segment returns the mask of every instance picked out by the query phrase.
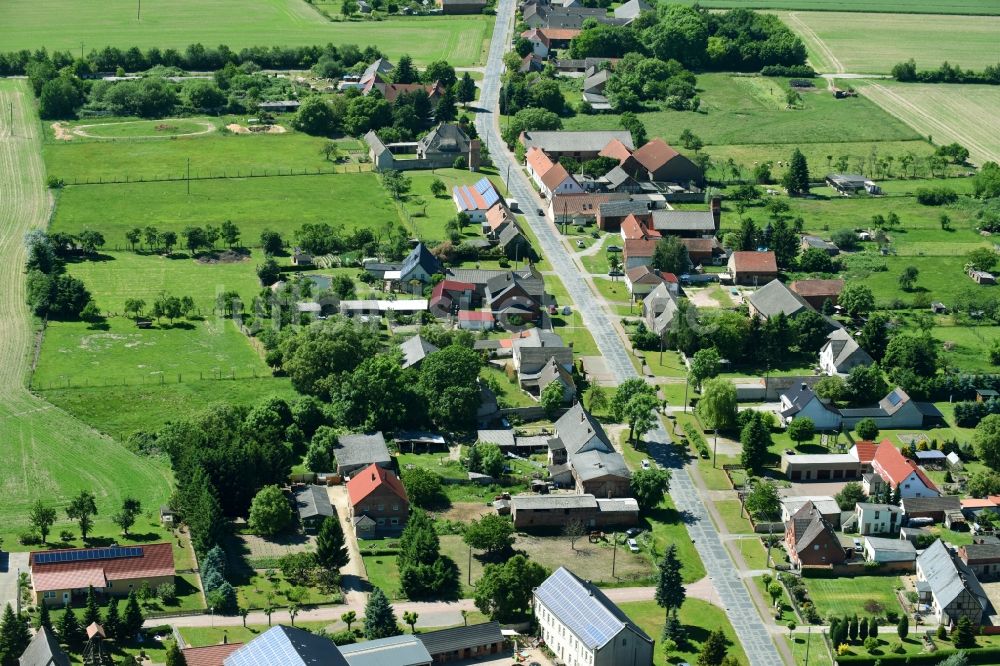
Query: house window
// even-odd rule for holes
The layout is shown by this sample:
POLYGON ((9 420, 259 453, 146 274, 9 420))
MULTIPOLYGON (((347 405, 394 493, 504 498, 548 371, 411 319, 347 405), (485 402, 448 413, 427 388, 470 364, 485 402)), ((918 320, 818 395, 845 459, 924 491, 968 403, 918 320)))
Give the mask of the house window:
POLYGON ((42 594, 44 599, 49 599, 56 598, 57 594, 55 591, 46 591, 42 594))
POLYGON ((378 518, 377 520, 377 524, 380 526, 384 526, 385 524, 385 518, 378 518))
POLYGON ((384 504, 381 504, 381 503, 377 505, 377 511, 380 512, 384 511, 384 504))
POLYGON ((878 511, 876 511, 874 516, 876 520, 880 518, 880 512, 878 511))
POLYGON ((394 526, 398 525, 399 523, 399 519, 395 517, 394 517, 390 519, 390 524, 394 526))
POLYGON ((397 512, 395 511, 399 511, 399 505, 397 504, 393 504, 392 507, 392 511, 397 512))

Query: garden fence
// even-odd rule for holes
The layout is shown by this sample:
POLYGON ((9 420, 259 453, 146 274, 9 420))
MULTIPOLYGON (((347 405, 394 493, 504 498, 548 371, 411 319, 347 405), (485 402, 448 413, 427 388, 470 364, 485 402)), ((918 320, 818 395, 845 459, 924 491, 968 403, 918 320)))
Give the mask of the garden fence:
POLYGON ((162 182, 213 180, 276 177, 329 175, 347 173, 359 173, 371 171, 371 164, 360 164, 335 166, 328 168, 312 168, 242 169, 238 168, 219 171, 198 172, 174 174, 159 174, 125 175, 91 178, 80 178, 64 179, 64 186, 147 183, 162 182))
POLYGON ((265 379, 273 377, 270 373, 253 368, 246 370, 212 368, 207 370, 180 372, 153 372, 146 374, 128 376, 124 375, 115 376, 89 377, 62 376, 57 378, 47 379, 31 378, 29 385, 30 390, 42 391, 62 389, 81 389, 122 386, 154 386, 195 381, 265 379))

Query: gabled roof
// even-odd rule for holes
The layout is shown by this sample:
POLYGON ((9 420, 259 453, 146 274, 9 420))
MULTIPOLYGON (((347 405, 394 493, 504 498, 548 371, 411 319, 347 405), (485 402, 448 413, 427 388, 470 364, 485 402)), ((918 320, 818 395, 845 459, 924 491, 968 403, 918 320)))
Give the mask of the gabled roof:
POLYGON ((901 501, 902 508, 904 513, 911 514, 929 512, 942 512, 957 511, 961 510, 961 498, 957 496, 940 496, 938 497, 920 497, 902 498, 901 501))
POLYGON ((661 272, 647 265, 641 265, 628 270, 626 274, 630 283, 635 284, 648 284, 657 285, 664 282, 673 283, 677 283, 678 279, 673 273, 665 272, 661 272))
POLYGON ((613 138, 599 151, 599 156, 617 159, 621 162, 631 157, 632 153, 630 149, 622 141, 617 138, 613 138))
POLYGON ((356 506, 373 492, 382 487, 387 487, 400 498, 408 501, 407 493, 401 481, 393 472, 372 464, 354 475, 346 484, 352 506, 356 506))
POLYGON ((649 229, 639 221, 635 214, 629 214, 621 224, 621 234, 626 241, 661 237, 661 234, 655 229, 649 229))
MULTIPOLYGON (((419 145, 423 152, 440 153, 453 153, 458 154, 468 152, 471 144, 471 140, 464 130, 457 124, 451 123, 442 123, 433 129, 419 141, 419 145)), ((418 84, 417 88, 424 88, 418 84)))
POLYGON ((795 281, 790 284, 790 289, 796 293, 804 297, 828 297, 835 298, 840 294, 844 287, 845 281, 841 279, 808 279, 795 281))
POLYGON ((650 257, 654 256, 658 239, 629 239, 624 241, 623 245, 624 249, 623 254, 626 261, 632 257, 650 257))
POLYGON ((238 649, 243 646, 243 643, 225 643, 215 645, 199 647, 183 648, 181 650, 185 659, 186 666, 222 666, 226 658, 238 649))
POLYGON ((374 463, 387 463, 391 461, 387 446, 382 431, 371 433, 359 433, 347 434, 338 436, 336 445, 334 449, 334 456, 338 466, 345 466, 366 465, 374 463))
POLYGON ((834 369, 846 368, 847 363, 855 365, 869 365, 874 362, 868 353, 858 345, 846 329, 837 328, 828 335, 828 341, 820 351, 822 355, 829 349, 832 353, 834 369))
POLYGON ((339 651, 350 666, 423 666, 431 662, 432 658, 424 644, 417 636, 404 634, 354 644, 339 646, 339 651))
POLYGON ((555 189, 567 179, 574 180, 569 173, 561 163, 556 163, 541 176, 542 181, 549 190, 555 189))
POLYGON ((496 231, 498 227, 505 223, 514 221, 509 211, 503 201, 499 201, 488 209, 485 215, 487 223, 492 231, 496 231))
POLYGON ((665 331, 669 329, 678 310, 677 299, 664 282, 656 286, 643 300, 643 310, 652 316, 652 321, 646 321, 649 328, 656 334, 662 336, 665 331))
POLYGON ((784 313, 789 318, 814 309, 801 296, 792 291, 783 283, 776 279, 769 282, 749 295, 749 302, 763 317, 768 318, 784 313))
MULTIPOLYGON (((439 350, 440 349, 418 334, 400 344, 399 347, 403 355, 402 368, 407 368, 412 367, 422 362, 426 356, 439 350)), ((448 281, 442 281, 438 286, 446 283, 448 281)), ((463 283, 452 283, 456 285, 460 285, 463 283)), ((472 289, 471 284, 467 288, 472 289)), ((437 285, 434 290, 437 291, 437 285)), ((459 290, 464 290, 464 288, 460 288, 459 290)))
POLYGON ((297 508, 300 518, 305 519, 309 518, 333 516, 335 513, 331 503, 325 486, 310 484, 296 491, 294 495, 297 508))
POLYGON ((541 178, 547 171, 553 167, 555 163, 548 157, 542 149, 536 146, 532 146, 527 151, 525 155, 526 164, 541 178))
POLYGON ((56 638, 53 633, 44 627, 40 627, 19 659, 18 666, 70 666, 70 661, 66 654, 62 651, 56 638))
POLYGON ((636 18, 640 13, 651 9, 650 5, 643 0, 630 0, 614 9, 614 14, 616 18, 631 19, 636 18))
POLYGON ((439 260, 433 256, 427 247, 421 242, 414 248, 406 258, 400 268, 400 275, 405 276, 409 274, 419 266, 430 275, 442 273, 443 269, 439 260))
POLYGON ((805 550, 818 540, 821 536, 825 535, 835 543, 840 542, 833 527, 822 515, 812 502, 807 502, 790 518, 794 526, 795 546, 796 551, 805 550))
POLYGON ((107 587, 107 581, 115 581, 173 576, 175 572, 172 545, 168 542, 125 547, 66 549, 33 552, 29 554, 32 582, 35 592, 71 589, 84 589, 92 585, 96 588, 107 587))
POLYGON ((365 70, 360 80, 361 84, 371 80, 378 74, 385 74, 391 71, 394 67, 391 62, 384 58, 379 58, 369 65, 365 70))
POLYGON ((621 477, 626 479, 630 478, 631 474, 621 454, 617 452, 609 452, 601 450, 589 450, 570 457, 570 464, 580 480, 585 481, 611 476, 621 477))
POLYGON ((568 456, 572 457, 586 450, 602 450, 610 453, 614 450, 601 424, 583 408, 582 404, 576 403, 565 414, 556 421, 555 426, 558 437, 565 446, 568 456))
POLYGON ((517 241, 520 239, 526 241, 519 227, 515 224, 510 224, 501 231, 498 238, 498 243, 501 248, 505 248, 513 242, 517 241))
POLYGON ((631 134, 628 130, 590 131, 564 131, 560 130, 546 131, 529 131, 522 132, 519 139, 526 148, 537 146, 548 153, 561 152, 593 152, 598 153, 608 145, 612 140, 617 139, 627 148, 631 149, 633 145, 631 134))
POLYGON ((669 162, 681 154, 662 140, 663 139, 654 138, 635 151, 632 156, 649 172, 654 172, 664 166, 669 162))
POLYGON ((679 233, 685 232, 696 233, 714 234, 716 229, 714 214, 709 210, 700 211, 664 210, 658 209, 653 211, 652 218, 653 227, 660 231, 679 233))
POLYGON ((857 442, 852 448, 852 451, 861 463, 866 464, 870 463, 873 459, 879 445, 871 441, 862 440, 857 442))
POLYGON ((983 609, 987 608, 989 604, 988 599, 974 574, 959 560, 953 556, 942 540, 938 539, 917 557, 917 565, 940 608, 944 609, 957 599, 966 589, 973 594, 983 609))
POLYGON ((902 454, 887 438, 881 442, 877 448, 872 463, 881 469, 883 478, 894 488, 915 472, 923 484, 931 491, 938 491, 937 487, 915 463, 905 458, 902 454))
POLYGON ((423 644, 431 655, 447 654, 452 652, 475 648, 496 643, 500 643, 504 640, 499 623, 494 621, 421 633, 416 636, 423 644))
POLYGON ((598 588, 580 578, 564 567, 560 567, 535 590, 535 597, 590 650, 604 646, 624 629, 628 628, 642 639, 652 643, 651 639, 598 588))
POLYGON ((751 251, 735 251, 731 257, 731 264, 736 272, 777 273, 777 268, 776 259, 774 253, 770 251, 763 252, 751 251))
POLYGON ((312 666, 321 664, 325 666, 349 666, 334 643, 330 639, 293 627, 279 625, 269 629, 228 656, 224 662, 224 666, 312 666))
POLYGON ((598 92, 602 91, 611 74, 610 70, 602 69, 585 78, 583 85, 583 90, 586 92, 598 92))
POLYGON ((879 406, 886 414, 891 416, 904 406, 910 399, 907 393, 900 387, 896 387, 879 402, 879 406))
POLYGON ((900 507, 890 504, 886 504, 863 502, 857 502, 855 507, 864 511, 885 511, 888 513, 893 513, 900 514, 904 512, 900 507))

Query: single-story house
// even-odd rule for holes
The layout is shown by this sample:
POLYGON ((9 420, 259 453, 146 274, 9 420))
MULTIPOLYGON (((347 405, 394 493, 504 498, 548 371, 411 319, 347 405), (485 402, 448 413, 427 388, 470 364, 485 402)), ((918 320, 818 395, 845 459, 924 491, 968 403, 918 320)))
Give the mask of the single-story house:
POLYGON ((926 528, 915 526, 905 526, 900 528, 900 539, 904 539, 914 544, 929 537, 934 537, 933 532, 926 528))
POLYGON ((658 241, 654 239, 645 240, 637 239, 624 241, 623 246, 623 267, 626 272, 639 267, 648 266, 652 263, 658 241))
POLYGON ((334 456, 338 474, 343 477, 347 477, 355 472, 372 464, 387 468, 392 467, 392 458, 389 452, 382 431, 371 433, 360 433, 340 435, 334 450, 334 456))
POLYGON ((667 283, 662 283, 654 287, 644 298, 642 307, 643 319, 647 328, 662 339, 670 330, 678 310, 677 296, 667 283))
POLYGON ((968 274, 971 279, 977 283, 983 285, 992 285, 996 284, 996 277, 990 272, 973 269, 969 269, 968 274))
POLYGON ((767 283, 777 278, 778 270, 774 253, 770 251, 761 252, 755 251, 735 251, 730 257, 728 264, 728 272, 731 279, 735 284, 744 285, 758 285, 767 283))
POLYGON ((74 597, 85 595, 91 586, 99 596, 123 597, 145 586, 155 590, 161 584, 174 584, 175 571, 172 545, 166 542, 132 546, 119 546, 38 551, 29 553, 28 560, 35 604, 61 607, 73 601, 74 597))
POLYGON ((864 536, 863 545, 865 560, 869 562, 876 562, 881 564, 896 563, 915 563, 916 557, 916 549, 912 543, 903 539, 895 539, 864 536))
POLYGON ((469 310, 462 310, 458 312, 458 328, 465 330, 481 331, 482 330, 492 330, 495 326, 495 322, 493 313, 489 311, 469 310))
POLYGON ((994 543, 977 543, 979 542, 959 547, 958 555, 966 566, 981 580, 989 580, 1000 577, 1000 544, 994 543))
POLYGON ((863 418, 872 418, 881 430, 916 428, 923 428, 943 420, 943 415, 931 402, 914 402, 902 388, 897 387, 876 405, 862 408, 844 408, 840 410, 845 428, 852 428, 863 418))
POLYGON ((835 431, 839 429, 841 424, 841 417, 838 411, 824 402, 812 389, 807 383, 803 382, 781 394, 781 417, 786 425, 797 419, 810 418, 818 431, 835 431))
POLYGON ((838 246, 817 236, 809 235, 803 235, 801 239, 800 248, 803 252, 810 249, 818 249, 832 256, 839 254, 839 250, 838 246))
POLYGON ((856 456, 849 453, 845 454, 796 454, 782 453, 781 469, 788 479, 793 482, 806 481, 847 481, 860 479, 861 464, 856 456))
POLYGON ((325 519, 337 515, 330 501, 328 492, 325 486, 310 484, 296 488, 293 492, 294 500, 300 522, 305 531, 310 532, 317 530, 325 519))
POLYGON ((378 666, 391 664, 393 666, 429 666, 435 662, 418 635, 403 634, 394 636, 340 646, 336 648, 350 666, 378 666))

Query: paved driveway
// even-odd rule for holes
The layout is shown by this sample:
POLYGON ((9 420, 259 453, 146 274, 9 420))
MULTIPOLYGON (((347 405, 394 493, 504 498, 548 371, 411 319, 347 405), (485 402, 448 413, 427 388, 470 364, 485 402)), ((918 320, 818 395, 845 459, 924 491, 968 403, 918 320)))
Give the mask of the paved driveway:
MULTIPOLYGON (((585 280, 583 267, 577 264, 552 225, 535 211, 540 207, 539 200, 521 168, 504 146, 493 111, 498 105, 504 54, 510 47, 514 22, 514 0, 499 0, 497 7, 497 19, 481 90, 480 107, 485 110, 477 114, 476 125, 479 133, 491 147, 490 154, 500 174, 509 173, 508 189, 514 198, 522 203, 526 220, 538 238, 541 252, 552 263, 552 271, 560 276, 572 300, 594 338, 612 376, 619 382, 639 376, 631 362, 628 351, 603 304, 585 280)), ((670 494, 678 510, 688 524, 689 533, 719 594, 728 615, 752 665, 774 666, 785 661, 775 646, 713 524, 697 490, 666 430, 660 425, 648 435, 650 457, 673 471, 670 494)))
POLYGON ((17 593, 17 583, 18 571, 28 572, 28 552, 0 552, 0 608, 4 608, 8 602, 16 609, 17 593))

